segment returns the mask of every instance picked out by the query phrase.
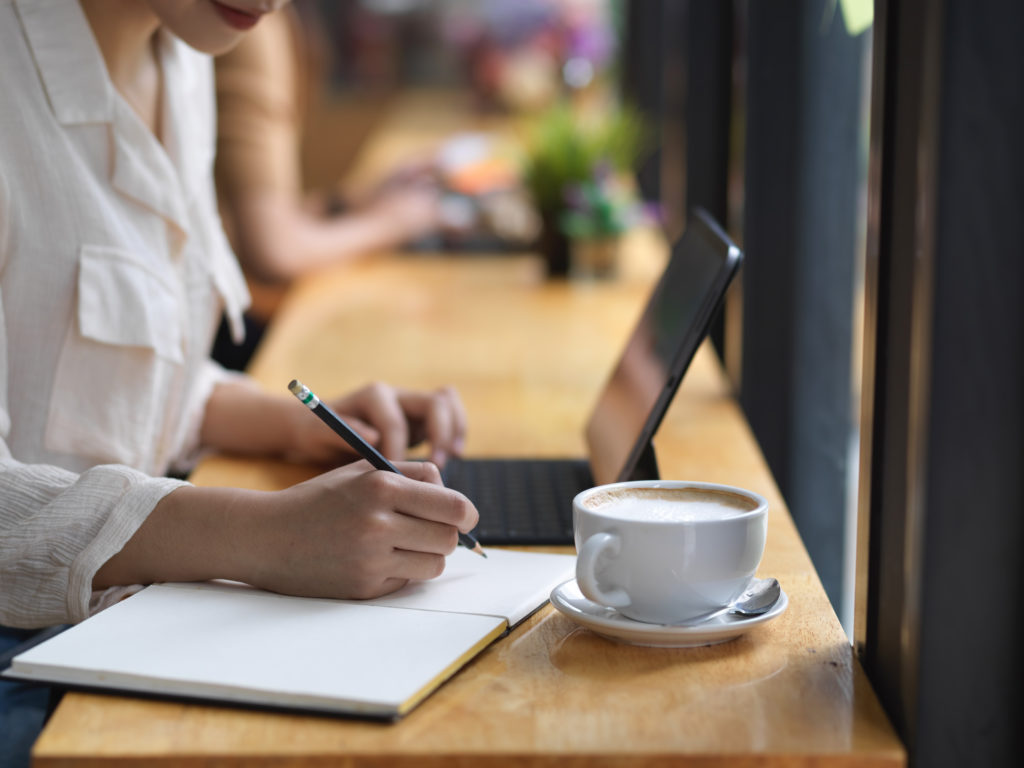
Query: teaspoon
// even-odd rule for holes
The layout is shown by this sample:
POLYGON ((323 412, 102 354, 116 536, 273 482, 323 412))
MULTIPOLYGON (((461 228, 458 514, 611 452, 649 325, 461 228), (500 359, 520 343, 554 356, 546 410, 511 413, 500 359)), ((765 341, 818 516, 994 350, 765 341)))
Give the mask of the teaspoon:
POLYGON ((781 587, 776 578, 753 579, 747 589, 735 600, 726 606, 683 623, 687 625, 702 623, 710 619, 723 614, 736 614, 744 616, 754 616, 763 614, 770 610, 778 601, 781 594, 781 587))

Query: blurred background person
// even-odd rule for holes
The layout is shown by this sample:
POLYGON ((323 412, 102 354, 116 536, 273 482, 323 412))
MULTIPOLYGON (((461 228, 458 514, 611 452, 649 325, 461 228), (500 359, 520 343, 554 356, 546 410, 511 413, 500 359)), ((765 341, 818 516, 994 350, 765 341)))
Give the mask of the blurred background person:
POLYGON ((289 281, 319 269, 398 249, 480 253, 521 252, 539 246, 553 276, 565 273, 567 239, 558 229, 566 189, 607 165, 600 149, 581 150, 575 126, 563 138, 570 143, 545 148, 548 157, 573 159, 559 165, 557 177, 529 172, 521 139, 490 135, 489 128, 498 117, 509 125, 560 117, 569 103, 590 111, 605 109, 615 45, 615 22, 605 0, 298 0, 260 25, 235 50, 217 59, 218 137, 216 176, 223 225, 246 273, 253 304, 246 317, 246 342, 236 347, 222 326, 213 356, 228 368, 245 368, 289 281), (420 156, 396 155, 379 179, 359 173, 352 163, 389 108, 411 90, 433 94, 440 110, 445 95, 460 92, 468 96, 470 121, 420 156))
POLYGON ((320 92, 315 38, 296 10, 289 7, 265 18, 235 49, 215 59, 218 118, 217 154, 215 176, 223 224, 249 283, 254 302, 246 317, 246 342, 234 345, 223 323, 214 348, 214 357, 228 367, 240 369, 247 363, 285 287, 293 279, 325 267, 353 260, 429 235, 439 226, 439 194, 429 162, 413 163, 399 167, 360 199, 344 199, 334 188, 318 193, 305 190, 301 158, 304 120, 309 101, 320 92))

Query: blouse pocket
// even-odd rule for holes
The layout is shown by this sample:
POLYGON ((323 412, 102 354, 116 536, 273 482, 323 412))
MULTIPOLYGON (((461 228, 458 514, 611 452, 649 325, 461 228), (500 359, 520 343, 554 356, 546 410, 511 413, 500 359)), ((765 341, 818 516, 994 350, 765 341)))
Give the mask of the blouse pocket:
POLYGON ((107 247, 83 246, 80 251, 76 309, 58 360, 45 439, 47 449, 84 457, 96 463, 122 463, 153 472, 154 458, 160 454, 165 413, 181 371, 184 359, 181 305, 173 275, 162 274, 127 251, 107 247))

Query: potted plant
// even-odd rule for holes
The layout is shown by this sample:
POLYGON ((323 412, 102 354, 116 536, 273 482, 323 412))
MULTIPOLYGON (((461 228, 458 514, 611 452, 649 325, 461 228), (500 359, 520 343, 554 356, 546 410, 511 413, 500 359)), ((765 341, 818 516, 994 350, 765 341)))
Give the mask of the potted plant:
POLYGON ((524 137, 525 156, 523 174, 524 185, 542 221, 538 247, 546 259, 550 276, 560 276, 568 274, 570 261, 570 239, 601 227, 613 228, 628 221, 619 215, 625 212, 628 186, 620 182, 633 171, 644 141, 644 127, 638 112, 625 105, 593 113, 582 113, 561 102, 542 113, 526 126, 524 137))
POLYGON ((605 165, 595 169, 590 177, 581 182, 569 184, 566 189, 565 199, 566 205, 560 217, 560 227, 569 239, 570 257, 569 274, 581 278, 603 278, 613 275, 617 265, 619 248, 622 234, 644 219, 644 211, 632 185, 620 174, 616 175, 605 165))

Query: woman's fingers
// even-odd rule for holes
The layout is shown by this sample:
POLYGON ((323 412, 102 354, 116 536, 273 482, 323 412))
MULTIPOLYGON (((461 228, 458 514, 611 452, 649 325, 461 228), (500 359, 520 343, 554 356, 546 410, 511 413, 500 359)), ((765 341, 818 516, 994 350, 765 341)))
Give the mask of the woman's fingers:
POLYGON ((401 462, 397 467, 404 475, 387 472, 375 473, 367 477, 367 481, 382 486, 373 492, 383 504, 413 521, 437 523, 467 532, 477 525, 479 516, 475 507, 469 499, 462 494, 441 485, 439 471, 433 464, 424 462, 401 462))
POLYGON ((402 475, 418 481, 440 486, 444 486, 440 470, 437 465, 432 462, 424 461, 398 461, 393 463, 402 475))
POLYGON ((444 570, 445 557, 457 547, 459 529, 468 531, 478 522, 476 509, 466 497, 441 485, 437 467, 425 462, 402 462, 397 466, 402 474, 372 469, 367 462, 362 461, 331 471, 293 487, 263 497, 269 505, 253 518, 261 527, 259 557, 254 558, 250 583, 291 594, 357 598, 376 596, 400 587, 405 581, 435 578, 444 570))
POLYGON ((467 421, 465 410, 457 391, 452 387, 445 387, 432 392, 426 392, 399 390, 398 399, 410 422, 419 428, 412 431, 417 438, 427 440, 431 447, 431 460, 442 467, 449 456, 461 453, 465 440, 467 421))
POLYGON ((431 459, 442 466, 449 455, 461 453, 465 440, 467 421, 465 409, 456 390, 451 387, 444 387, 432 392, 398 389, 379 383, 370 385, 336 402, 334 406, 346 421, 363 422, 367 428, 363 433, 374 431, 378 439, 371 441, 385 456, 392 460, 403 458, 408 447, 426 439, 432 447, 431 459))
POLYGON ((443 573, 446 562, 445 556, 441 554, 426 553, 415 551, 396 550, 394 554, 395 560, 394 575, 388 579, 421 580, 430 580, 438 577, 443 573))
POLYGON ((341 416, 347 420, 353 416, 362 419, 378 432, 379 438, 376 444, 383 455, 392 460, 403 458, 409 443, 409 426, 395 389, 385 384, 376 383, 367 386, 340 401, 338 407, 341 416))

